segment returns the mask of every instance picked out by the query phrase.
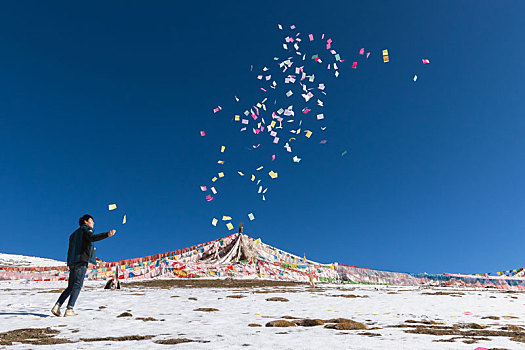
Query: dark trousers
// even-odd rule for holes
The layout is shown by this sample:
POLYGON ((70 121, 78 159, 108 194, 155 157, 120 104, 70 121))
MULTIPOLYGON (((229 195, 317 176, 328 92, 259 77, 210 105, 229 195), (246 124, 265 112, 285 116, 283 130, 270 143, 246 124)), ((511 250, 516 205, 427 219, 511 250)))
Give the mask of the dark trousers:
POLYGON ((82 287, 87 268, 88 263, 78 263, 69 267, 70 272, 69 275, 68 286, 62 293, 59 298, 57 302, 61 306, 64 302, 69 297, 68 307, 74 307, 76 301, 79 295, 80 291, 82 287))

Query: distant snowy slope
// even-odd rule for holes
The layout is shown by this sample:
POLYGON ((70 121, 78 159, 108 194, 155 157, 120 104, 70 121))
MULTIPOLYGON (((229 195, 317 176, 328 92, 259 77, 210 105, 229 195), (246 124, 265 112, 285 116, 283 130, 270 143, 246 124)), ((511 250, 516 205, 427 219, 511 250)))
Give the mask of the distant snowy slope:
POLYGON ((0 267, 14 267, 16 266, 21 267, 38 266, 42 267, 47 266, 65 266, 66 262, 45 258, 26 256, 22 255, 8 254, 0 253, 0 267))

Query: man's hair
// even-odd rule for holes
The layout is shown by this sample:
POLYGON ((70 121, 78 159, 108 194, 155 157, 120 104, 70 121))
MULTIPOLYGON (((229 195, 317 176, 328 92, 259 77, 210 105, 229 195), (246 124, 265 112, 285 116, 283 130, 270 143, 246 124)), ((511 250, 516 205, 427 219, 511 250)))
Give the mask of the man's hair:
POLYGON ((81 226, 85 224, 85 221, 88 221, 89 219, 93 219, 93 217, 91 215, 87 214, 83 215, 79 220, 79 226, 81 226))

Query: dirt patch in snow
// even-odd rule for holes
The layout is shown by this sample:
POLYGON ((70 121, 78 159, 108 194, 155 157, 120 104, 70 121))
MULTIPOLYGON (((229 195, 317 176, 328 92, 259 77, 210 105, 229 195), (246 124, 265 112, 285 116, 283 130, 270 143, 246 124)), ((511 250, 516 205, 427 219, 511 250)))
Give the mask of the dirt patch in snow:
POLYGON ((219 311, 219 309, 213 308, 198 308, 193 310, 194 311, 211 312, 219 311))
POLYGON ((336 297, 351 298, 367 298, 370 296, 366 295, 360 296, 359 295, 349 294, 342 294, 340 295, 332 295, 332 297, 336 297))
POLYGON ((113 337, 89 338, 80 338, 81 341, 86 342, 110 341, 135 341, 146 340, 150 339, 154 337, 154 335, 131 335, 127 336, 113 337))
POLYGON ((68 343, 72 343, 74 342, 67 339, 55 338, 59 331, 48 327, 46 328, 32 328, 18 329, 6 332, 0 333, 0 345, 11 345, 14 343, 19 343, 37 345, 47 345, 68 343))
POLYGON ((47 290, 39 291, 36 293, 61 293, 66 289, 64 288, 62 288, 60 289, 47 290))
POLYGON ((309 327, 323 325, 325 324, 325 321, 318 319, 303 319, 301 320, 295 321, 296 325, 298 326, 309 327))
POLYGON ((382 335, 378 333, 366 332, 362 332, 360 333, 356 333, 359 335, 367 336, 372 337, 380 336, 382 335))
POLYGON ((274 320, 276 321, 271 321, 266 324, 265 326, 268 327, 296 327, 296 323, 291 321, 283 320, 274 320))
MULTIPOLYGON (((327 324, 324 328, 340 330, 364 330, 368 328, 362 323, 347 319, 334 319, 338 321, 340 321, 334 324, 327 324)), ((330 322, 335 321, 333 320, 327 320, 327 323, 330 322)))
POLYGON ((459 338, 452 338, 444 341, 451 341, 451 339, 466 339, 461 341, 470 344, 478 340, 483 340, 483 338, 498 336, 502 336, 509 337, 509 339, 518 342, 525 342, 525 331, 519 330, 516 328, 506 326, 505 330, 497 330, 485 329, 489 326, 475 323, 459 323, 452 326, 423 325, 417 324, 409 324, 399 325, 396 327, 408 327, 412 329, 403 330, 405 333, 422 334, 440 336, 445 336, 452 335, 459 336, 459 338))
POLYGON ((152 321, 160 321, 152 317, 138 317, 134 319, 139 320, 141 320, 145 322, 152 321))
POLYGON ((154 343, 168 345, 180 344, 181 343, 193 342, 195 341, 190 339, 184 338, 175 338, 173 339, 169 339, 155 340, 154 343))
POLYGON ((460 296, 465 295, 465 293, 457 292, 439 291, 435 292, 424 292, 420 294, 425 295, 445 295, 456 296, 460 296))
POLYGON ((272 298, 267 298, 266 301, 273 301, 288 302, 289 300, 285 298, 281 297, 270 297, 272 298))
POLYGON ((126 317, 130 317, 134 316, 132 314, 128 312, 124 312, 117 316, 117 318, 126 317))

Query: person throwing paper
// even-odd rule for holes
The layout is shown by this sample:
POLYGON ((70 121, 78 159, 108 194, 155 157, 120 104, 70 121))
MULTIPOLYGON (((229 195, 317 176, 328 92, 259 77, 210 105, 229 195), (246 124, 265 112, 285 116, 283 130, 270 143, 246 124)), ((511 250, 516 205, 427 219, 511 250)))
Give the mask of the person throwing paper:
POLYGON ((82 287, 88 264, 89 263, 96 265, 96 259, 93 242, 101 240, 114 235, 117 230, 111 230, 105 233, 94 234, 94 221, 92 216, 86 214, 79 219, 79 223, 80 227, 70 235, 67 263, 70 273, 69 275, 68 286, 62 293, 51 311, 56 316, 61 316, 60 308, 69 296, 69 300, 64 317, 77 316, 73 309, 82 287))

